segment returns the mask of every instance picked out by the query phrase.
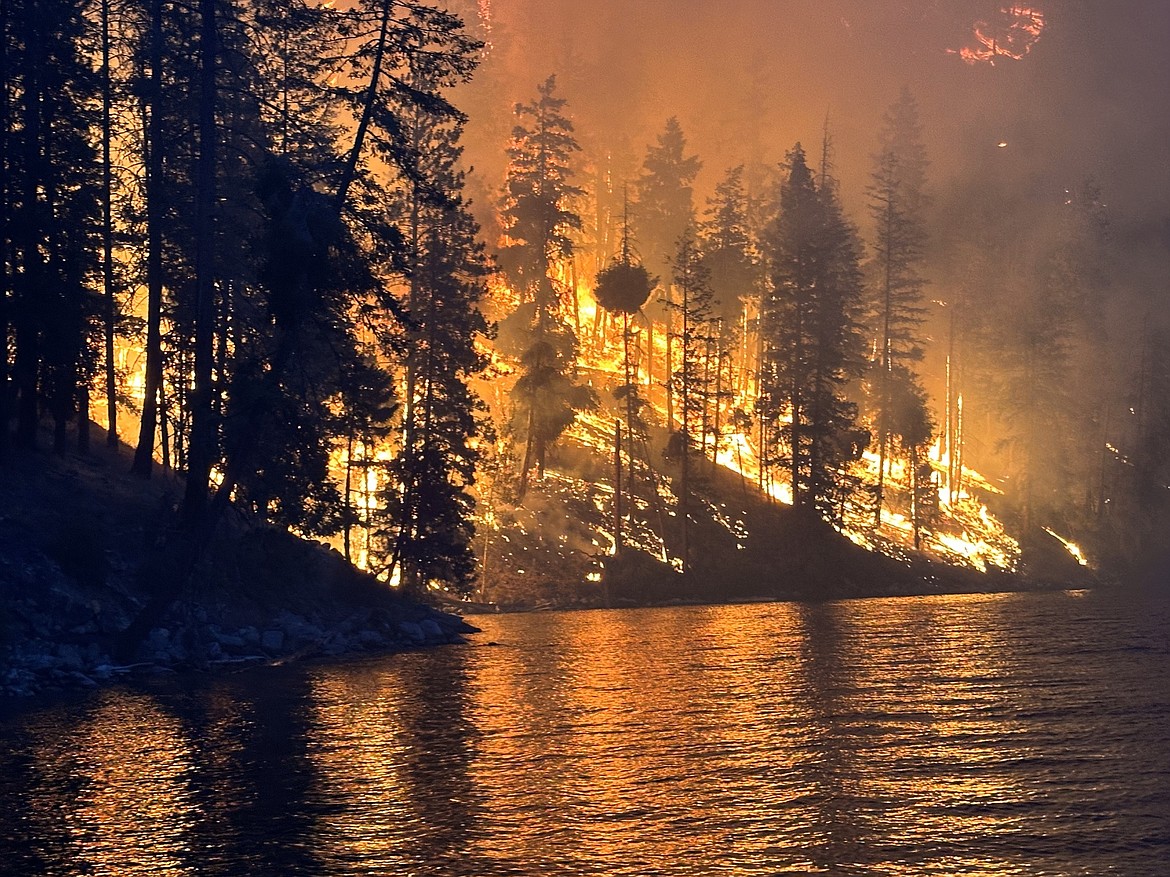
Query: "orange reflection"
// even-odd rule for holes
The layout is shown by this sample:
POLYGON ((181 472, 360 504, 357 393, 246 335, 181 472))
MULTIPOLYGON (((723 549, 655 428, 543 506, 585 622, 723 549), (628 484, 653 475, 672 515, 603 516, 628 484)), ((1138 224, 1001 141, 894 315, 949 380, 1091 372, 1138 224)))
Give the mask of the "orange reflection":
POLYGON ((1014 833, 1024 803, 1034 794, 1021 781, 1016 765, 1030 754, 1010 743, 1024 732, 1004 694, 1015 690, 1010 644, 987 621, 1012 595, 974 595, 942 598, 904 598, 833 603, 806 608, 808 691, 821 698, 817 723, 824 768, 821 778, 827 823, 838 833, 831 845, 838 855, 866 847, 871 857, 896 825, 899 847, 928 851, 945 837, 952 858, 916 862, 912 868, 895 858, 877 863, 882 873, 1014 874, 1026 873, 1008 859, 955 860, 953 854, 966 838, 974 840, 1014 833))
POLYGON ((69 852, 62 857, 59 850, 47 859, 73 861, 77 873, 113 875, 181 875, 198 873, 192 862, 190 836, 200 814, 188 783, 193 766, 193 753, 181 723, 146 696, 119 692, 106 695, 69 735, 59 735, 51 725, 33 748, 38 785, 28 796, 34 819, 46 825, 63 819, 64 835, 59 839, 69 852))

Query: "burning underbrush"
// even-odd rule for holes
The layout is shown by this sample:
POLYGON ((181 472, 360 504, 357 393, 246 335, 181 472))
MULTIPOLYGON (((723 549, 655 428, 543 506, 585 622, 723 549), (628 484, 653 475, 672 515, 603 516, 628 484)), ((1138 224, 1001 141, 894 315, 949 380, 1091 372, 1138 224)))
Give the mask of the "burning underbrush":
POLYGON ((480 510, 481 599, 507 607, 593 606, 721 600, 839 598, 852 596, 1013 589, 1021 583, 1012 573, 1019 559, 1019 547, 980 501, 966 494, 940 506, 934 528, 924 528, 921 549, 915 550, 895 492, 880 529, 863 520, 865 508, 850 509, 840 533, 816 517, 801 514, 780 500, 782 485, 773 485, 773 496, 759 490, 750 441, 720 454, 718 465, 696 453, 690 458, 692 492, 686 508, 686 528, 678 494, 679 460, 666 454, 667 432, 659 425, 621 453, 622 505, 620 517, 615 514, 615 422, 620 422, 620 411, 605 406, 579 418, 557 450, 545 478, 533 484, 521 505, 500 501, 480 510), (685 554, 691 575, 682 576, 685 554), (738 468, 726 465, 730 456, 739 462, 738 468))

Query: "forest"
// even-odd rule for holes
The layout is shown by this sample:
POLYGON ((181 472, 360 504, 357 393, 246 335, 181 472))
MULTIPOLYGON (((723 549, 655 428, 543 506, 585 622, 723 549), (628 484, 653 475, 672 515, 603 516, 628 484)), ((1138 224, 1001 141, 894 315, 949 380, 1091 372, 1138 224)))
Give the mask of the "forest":
MULTIPOLYGON (((953 157, 930 153, 931 131, 949 123, 924 111, 913 86, 889 89, 860 154, 843 153, 833 112, 797 136, 732 137, 715 166, 691 145, 698 125, 663 103, 642 143, 579 123, 568 78, 551 69, 520 83, 507 76, 507 34, 485 2, 455 9, 395 0, 196 0, 0 0, 0 465, 17 465, 35 452, 87 455, 96 440, 133 448, 133 478, 178 478, 172 550, 197 558, 230 508, 252 522, 328 543, 346 559, 405 592, 516 603, 595 602, 610 565, 634 554, 681 581, 725 555, 792 538, 774 529, 829 525, 853 544, 906 563, 920 557, 981 572, 1044 576, 1051 553, 1115 577, 1137 570, 1161 549, 1170 519, 1170 342, 1156 302, 1166 289, 1170 223, 1144 238, 1116 220, 1103 179, 1061 171, 1026 192, 995 167, 1016 145, 997 141, 957 175, 953 157)), ((939 57, 958 69, 1027 63, 1050 23, 1040 11, 1010 6, 969 33, 967 47, 939 57)))

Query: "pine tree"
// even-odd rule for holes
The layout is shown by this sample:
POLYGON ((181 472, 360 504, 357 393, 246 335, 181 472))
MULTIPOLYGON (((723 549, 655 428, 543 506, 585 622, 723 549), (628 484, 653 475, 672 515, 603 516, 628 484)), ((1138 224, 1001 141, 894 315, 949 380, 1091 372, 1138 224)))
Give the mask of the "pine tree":
POLYGON ((860 339, 856 321, 861 298, 858 240, 831 188, 818 188, 799 143, 787 156, 788 173, 780 189, 780 212, 767 233, 765 242, 771 282, 763 303, 763 330, 767 340, 763 366, 761 415, 768 421, 772 444, 764 453, 788 465, 795 508, 814 509, 827 518, 835 517, 840 506, 841 465, 857 457, 865 443, 855 428, 856 409, 845 394, 846 385, 860 373, 860 339))
POLYGON ((11 292, 15 265, 11 261, 12 210, 11 205, 14 194, 10 184, 13 174, 13 168, 11 163, 13 140, 11 128, 12 112, 12 61, 10 50, 11 17, 9 0, 0 0, 0 462, 4 461, 9 453, 10 435, 9 377, 11 292))
POLYGON ((919 549, 921 540, 920 531, 923 520, 932 517, 931 510, 937 505, 937 493, 934 489, 930 466, 925 462, 927 450, 932 440, 934 425, 928 408, 926 395, 916 375, 904 365, 897 365, 889 376, 887 426, 891 436, 909 456, 909 507, 914 546, 919 549))
POLYGON ((690 458, 694 447, 702 449, 708 426, 707 413, 712 394, 711 354, 713 335, 712 315, 713 295, 709 273, 699 253, 692 230, 687 229, 679 239, 673 273, 673 282, 679 298, 666 301, 669 323, 678 346, 678 368, 667 378, 678 401, 679 429, 671 435, 669 449, 678 458, 680 469, 678 495, 682 528, 682 554, 684 570, 690 568, 689 545, 689 516, 690 494, 693 488, 690 458))
POLYGON ((656 282, 635 256, 631 243, 627 206, 624 212, 618 257, 598 274, 594 293, 599 304, 608 311, 623 316, 623 360, 624 378, 622 386, 615 393, 624 401, 626 410, 626 432, 628 436, 645 433, 640 422, 640 411, 645 403, 640 397, 637 383, 632 372, 630 316, 639 313, 649 299, 656 282))
POLYGON ((748 207, 743 182, 743 165, 728 170, 707 203, 706 218, 699 228, 699 241, 705 263, 711 275, 715 309, 727 325, 734 326, 739 322, 744 304, 755 296, 758 270, 752 241, 749 233, 747 211, 748 207))
MULTIPOLYGON (((97 362, 93 334, 99 314, 90 282, 96 263, 100 176, 92 135, 96 127, 97 79, 84 54, 85 39, 83 6, 71 0, 6 0, 2 13, 4 81, 2 147, 4 200, 3 245, 5 373, 7 369, 9 329, 14 342, 12 370, 17 396, 17 441, 27 448, 35 445, 42 404, 53 414, 55 450, 64 451, 67 424, 77 417, 79 441, 85 442, 88 410, 81 410, 97 362)), ((8 432, 7 410, 0 431, 8 432)))
MULTIPOLYGON (((666 315, 665 304, 671 300, 670 286, 678 241, 694 222, 694 213, 692 185, 702 165, 696 155, 686 156, 686 140, 677 118, 671 117, 667 121, 663 132, 647 150, 637 188, 638 197, 633 212, 635 236, 648 269, 666 285, 666 294, 654 300, 647 310, 652 320, 662 320, 666 315)), ((668 421, 674 420, 673 395, 669 378, 674 362, 673 341, 668 333, 664 373, 667 377, 666 412, 668 421)), ((655 346, 651 337, 649 347, 651 354, 648 364, 651 375, 655 371, 653 357, 655 346)))
POLYGON ((875 166, 867 192, 871 217, 875 226, 874 255, 869 265, 877 354, 872 381, 879 460, 876 494, 875 526, 880 525, 889 440, 892 431, 891 412, 894 405, 896 374, 913 379, 912 364, 923 358, 921 330, 924 315, 923 298, 925 283, 922 273, 926 236, 925 217, 926 197, 924 192, 927 163, 916 102, 905 87, 884 118, 880 150, 874 160, 875 166))
POLYGON ((671 277, 678 241, 693 223, 694 214, 692 185, 703 164, 695 155, 686 156, 686 140, 676 116, 666 120, 664 132, 658 135, 656 143, 647 149, 642 172, 637 184, 637 200, 633 213, 635 230, 648 270, 668 282, 671 277))
POLYGON ((536 100, 515 107, 522 123, 515 127, 508 153, 510 160, 502 211, 507 242, 500 255, 502 265, 520 291, 520 305, 500 330, 518 335, 522 373, 513 390, 518 430, 525 440, 519 494, 523 498, 533 464, 542 478, 548 449, 575 419, 575 412, 596 404, 592 390, 577 386, 571 375, 576 355, 576 339, 563 317, 562 294, 554 277, 554 268, 573 254, 572 232, 581 227, 581 220, 569 202, 582 191, 571 183, 571 157, 579 149, 570 120, 564 115, 565 99, 555 96, 555 77, 551 76, 539 86, 536 100))
MULTIPOLYGON (((402 446, 391 468, 392 478, 384 497, 393 532, 385 531, 382 538, 393 545, 389 562, 391 578, 397 569, 404 586, 417 591, 436 581, 460 593, 468 593, 475 577, 471 489, 479 456, 477 446, 479 401, 467 385, 470 378, 485 368, 485 358, 476 348, 475 340, 488 332, 478 306, 486 291, 487 264, 482 245, 477 240, 479 229, 462 194, 466 176, 460 168, 464 116, 447 105, 415 106, 403 108, 403 130, 411 159, 410 173, 405 175, 395 207, 403 225, 409 271, 403 319, 406 335, 402 446)), ((410 52, 411 84, 419 92, 451 87, 470 76, 472 44, 465 44, 465 54, 410 52)))

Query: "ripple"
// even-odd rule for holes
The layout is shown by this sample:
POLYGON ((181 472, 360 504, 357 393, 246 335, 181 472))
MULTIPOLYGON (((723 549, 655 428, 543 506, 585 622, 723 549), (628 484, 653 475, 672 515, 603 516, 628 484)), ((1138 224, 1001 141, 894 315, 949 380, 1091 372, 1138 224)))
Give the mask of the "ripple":
POLYGON ((1165 605, 1128 606, 1093 595, 1048 594, 930 598, 478 617, 474 621, 499 648, 441 649, 341 665, 252 673, 153 692, 109 691, 66 706, 14 716, 0 724, 0 794, 11 804, 0 816, 0 860, 5 874, 414 875, 873 875, 1164 875, 1170 854, 1170 662, 1165 605))

